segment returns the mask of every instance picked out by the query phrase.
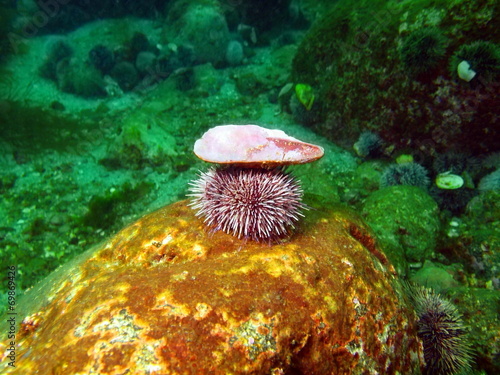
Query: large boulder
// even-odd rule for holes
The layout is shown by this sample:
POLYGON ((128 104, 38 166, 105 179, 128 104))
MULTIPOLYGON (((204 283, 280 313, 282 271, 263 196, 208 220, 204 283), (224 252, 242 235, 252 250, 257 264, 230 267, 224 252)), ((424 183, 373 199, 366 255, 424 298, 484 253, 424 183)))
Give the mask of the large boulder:
POLYGON ((300 44, 293 62, 292 82, 309 84, 315 91, 318 104, 314 114, 319 120, 316 127, 325 137, 348 145, 353 143, 362 131, 369 129, 379 134, 383 139, 399 148, 418 150, 426 155, 453 149, 469 153, 481 153, 498 151, 500 100, 498 93, 500 82, 500 19, 497 15, 500 8, 499 1, 438 0, 402 1, 340 0, 312 26, 300 44), (476 69, 476 77, 468 82, 458 76, 458 64, 465 59, 476 69))
POLYGON ((228 26, 221 7, 216 1, 188 1, 182 0, 174 4, 168 13, 167 20, 164 30, 165 42, 173 42, 191 49, 194 54, 195 63, 200 64, 207 63, 218 64, 224 61, 227 47, 230 39, 228 26))
MULTIPOLYGON (((289 241, 272 245, 240 240, 224 233, 207 231, 184 200, 145 216, 109 240, 62 267, 26 294, 17 308, 18 328, 15 345, 16 367, 9 367, 6 356, 0 365, 1 373, 26 374, 120 374, 128 371, 135 374, 280 374, 303 373, 328 374, 419 374, 421 370, 421 346, 417 338, 413 312, 406 306, 393 268, 375 244, 366 227, 354 215, 344 212, 309 211, 303 224, 289 241)), ((0 352, 9 354, 8 346, 2 341, 0 352)))

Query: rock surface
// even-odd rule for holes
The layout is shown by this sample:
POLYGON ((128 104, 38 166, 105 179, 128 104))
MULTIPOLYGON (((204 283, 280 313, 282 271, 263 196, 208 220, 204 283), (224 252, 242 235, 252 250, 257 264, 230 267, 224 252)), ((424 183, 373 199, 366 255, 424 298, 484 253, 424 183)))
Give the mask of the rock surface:
POLYGON ((338 0, 311 28, 303 39, 294 58, 292 70, 292 82, 310 84, 317 93, 317 101, 323 103, 316 112, 317 119, 315 129, 326 137, 338 143, 348 139, 353 143, 361 131, 374 131, 386 141, 402 149, 420 150, 426 155, 453 149, 476 154, 497 151, 499 104, 499 77, 491 80, 475 78, 470 83, 456 77, 455 69, 451 69, 453 59, 462 47, 480 41, 500 44, 500 32, 498 12, 500 8, 498 1, 437 0, 404 1, 338 0), (412 51, 417 57, 417 69, 428 68, 423 76, 415 77, 401 56, 401 46, 414 31, 434 30, 446 40, 444 55, 435 60, 427 58, 427 49, 413 46, 412 51))
POLYGON ((362 211, 363 216, 374 231, 382 244, 388 257, 400 275, 406 273, 408 263, 422 262, 431 255, 435 247, 440 226, 438 215, 438 207, 436 203, 424 190, 415 186, 398 185, 389 187, 373 192, 365 201, 362 211))
MULTIPOLYGON (((60 268, 26 295, 17 308, 18 317, 25 317, 16 337, 16 369, 8 367, 5 355, 0 364, 0 372, 20 374, 120 374, 128 372, 136 374, 289 374, 304 373, 327 374, 419 374, 422 362, 421 347, 417 340, 413 314, 403 302, 394 270, 359 219, 348 213, 311 210, 296 234, 287 242, 273 246, 240 240, 220 232, 208 233, 184 200, 145 216, 106 242, 60 268)), ((9 354, 2 342, 0 352, 9 354)))

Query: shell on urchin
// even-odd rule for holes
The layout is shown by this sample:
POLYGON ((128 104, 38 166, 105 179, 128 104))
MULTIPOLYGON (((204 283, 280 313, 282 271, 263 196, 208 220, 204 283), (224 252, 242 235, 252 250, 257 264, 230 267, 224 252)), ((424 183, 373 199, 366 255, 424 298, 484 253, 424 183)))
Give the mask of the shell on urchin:
POLYGON ((189 194, 192 198, 191 207, 197 210, 196 215, 203 218, 206 225, 233 235, 239 238, 246 238, 258 241, 275 241, 288 235, 302 215, 301 211, 307 207, 301 202, 303 192, 297 180, 279 168, 270 169, 230 167, 228 168, 212 168, 205 172, 200 173, 200 177, 190 183, 189 194))

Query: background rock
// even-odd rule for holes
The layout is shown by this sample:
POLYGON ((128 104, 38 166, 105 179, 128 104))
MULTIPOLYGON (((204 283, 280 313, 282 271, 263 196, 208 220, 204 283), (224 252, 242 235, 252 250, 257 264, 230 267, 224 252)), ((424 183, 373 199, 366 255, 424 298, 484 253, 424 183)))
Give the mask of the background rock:
MULTIPOLYGON (((498 93, 499 78, 466 82, 456 77, 455 68, 449 69, 453 54, 463 46, 481 40, 492 42, 498 46, 500 42, 499 5, 497 1, 454 1, 452 5, 446 0, 432 1, 360 1, 341 0, 311 27, 298 49, 293 65, 292 81, 310 84, 326 104, 320 114, 325 120, 316 127, 325 137, 351 145, 361 131, 369 129, 378 133, 382 138, 398 147, 418 149, 426 155, 453 148, 469 153, 498 151, 498 120, 500 104, 498 93), (402 59, 401 48, 407 37, 420 30, 431 28, 439 32, 446 41, 444 52, 424 75, 414 76, 415 69, 409 69, 402 59)), ((412 56, 426 55, 425 44, 418 44, 423 51, 411 51, 412 56)), ((500 69, 498 60, 496 69, 500 69)))
POLYGON ((405 274, 409 262, 420 262, 429 257, 435 247, 437 235, 440 225, 438 215, 438 207, 434 200, 420 188, 412 186, 399 185, 378 190, 369 195, 363 206, 362 213, 384 247, 389 258, 401 274, 405 274))
POLYGON ((209 62, 215 64, 225 61, 226 49, 230 39, 228 26, 226 20, 218 3, 214 1, 202 2, 203 1, 195 2, 177 1, 168 14, 164 30, 166 40, 193 47, 196 63, 205 63, 209 62))

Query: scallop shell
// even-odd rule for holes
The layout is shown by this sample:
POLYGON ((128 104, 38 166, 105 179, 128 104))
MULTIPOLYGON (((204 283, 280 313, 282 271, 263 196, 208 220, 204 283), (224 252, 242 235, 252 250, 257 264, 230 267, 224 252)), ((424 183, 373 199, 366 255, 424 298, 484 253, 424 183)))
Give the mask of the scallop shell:
POLYGON ((276 166, 307 163, 317 160, 325 154, 322 147, 304 142, 289 136, 281 130, 264 128, 256 125, 221 125, 208 130, 194 145, 194 153, 202 160, 213 163, 228 164, 251 167, 272 167, 276 166))

